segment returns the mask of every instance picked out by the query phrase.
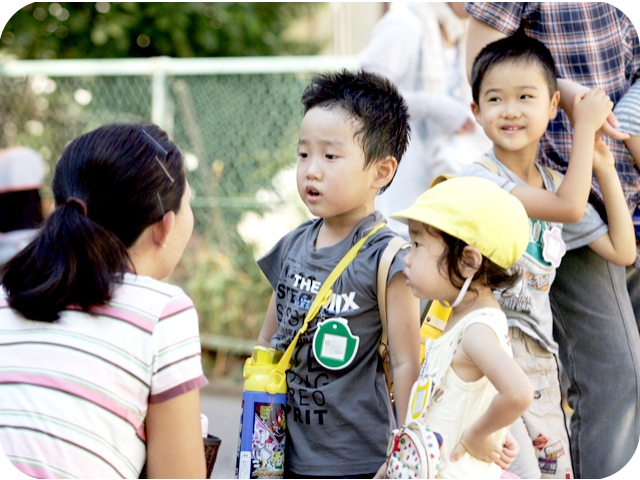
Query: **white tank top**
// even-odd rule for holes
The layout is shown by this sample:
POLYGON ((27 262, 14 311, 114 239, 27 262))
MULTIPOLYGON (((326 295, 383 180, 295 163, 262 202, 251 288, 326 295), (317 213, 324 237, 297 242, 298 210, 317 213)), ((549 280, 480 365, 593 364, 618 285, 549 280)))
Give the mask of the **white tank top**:
MULTIPOLYGON (((443 442, 441 452, 447 466, 438 474, 438 478, 500 478, 502 470, 498 465, 479 460, 466 453, 456 462, 450 462, 449 457, 453 450, 457 446, 464 431, 470 425, 487 410, 497 391, 487 377, 471 382, 466 382, 460 379, 449 365, 429 407, 420 419, 434 431, 442 434, 443 442), (441 396, 437 391, 442 390, 441 396)), ((475 311, 462 318, 453 329, 431 343, 428 372, 436 372, 443 362, 451 362, 451 349, 457 348, 458 342, 467 327, 474 323, 482 323, 491 328, 495 333, 505 351, 512 355, 511 347, 508 342, 508 330, 507 319, 501 310, 493 308, 483 308, 475 311)), ((506 428, 493 433, 498 443, 503 443, 506 433, 506 428)))

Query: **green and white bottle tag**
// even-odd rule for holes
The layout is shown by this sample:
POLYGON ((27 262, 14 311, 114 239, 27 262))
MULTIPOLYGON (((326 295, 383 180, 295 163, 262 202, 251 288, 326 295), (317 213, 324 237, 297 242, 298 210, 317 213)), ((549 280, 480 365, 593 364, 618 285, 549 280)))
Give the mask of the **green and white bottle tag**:
POLYGON ((314 335, 313 344, 313 352, 315 357, 319 364, 328 369, 333 370, 339 370, 348 366, 355 359, 359 344, 359 337, 352 334, 346 319, 339 317, 334 318, 330 318, 319 324, 314 335))

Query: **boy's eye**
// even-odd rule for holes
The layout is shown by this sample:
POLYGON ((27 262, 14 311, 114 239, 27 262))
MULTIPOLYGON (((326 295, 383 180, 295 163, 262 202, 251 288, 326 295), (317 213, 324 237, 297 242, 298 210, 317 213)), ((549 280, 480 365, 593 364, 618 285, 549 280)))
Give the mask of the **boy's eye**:
POLYGON ((417 248, 421 245, 417 242, 413 242, 412 244, 412 248, 417 248))
POLYGON ((523 94, 522 96, 521 94, 521 99, 528 99, 533 98, 532 95, 527 94, 523 94))
POLYGON ((325 154, 326 158, 332 160, 337 158, 337 155, 329 154, 325 154))
POLYGON ((306 158, 307 156, 307 154, 302 152, 298 152, 298 157, 301 158, 306 158))
POLYGON ((488 99, 488 102, 492 103, 493 101, 493 103, 501 101, 500 100, 500 98, 496 97, 492 97, 488 99))

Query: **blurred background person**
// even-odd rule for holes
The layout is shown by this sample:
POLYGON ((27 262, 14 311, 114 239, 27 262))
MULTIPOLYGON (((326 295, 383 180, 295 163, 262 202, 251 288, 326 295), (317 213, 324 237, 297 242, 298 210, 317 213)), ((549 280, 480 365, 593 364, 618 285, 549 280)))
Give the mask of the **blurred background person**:
MULTIPOLYGON (((465 74, 465 52, 467 24, 464 2, 417 2, 405 4, 395 4, 380 20, 373 29, 370 42, 357 56, 363 69, 383 74, 395 83, 407 102, 411 119, 411 141, 402 163, 390 188, 376 200, 376 206, 387 218, 390 213, 409 207, 421 193, 425 191, 436 176, 442 174, 455 174, 465 165, 474 161, 492 145, 470 115, 471 91, 465 74)), ((408 239, 407 227, 394 220, 389 220, 389 226, 408 239)))
POLYGON ((39 153, 32 149, 24 147, 14 147, 0 150, 0 267, 12 257, 30 241, 43 219, 43 210, 39 190, 43 183, 44 171, 44 162, 39 153))

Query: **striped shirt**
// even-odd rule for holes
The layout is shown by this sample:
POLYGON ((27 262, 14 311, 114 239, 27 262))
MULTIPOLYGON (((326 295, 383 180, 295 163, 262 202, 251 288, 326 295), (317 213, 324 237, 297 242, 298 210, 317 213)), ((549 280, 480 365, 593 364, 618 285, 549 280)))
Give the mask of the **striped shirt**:
MULTIPOLYGON (((468 2, 465 9, 472 16, 507 35, 512 35, 522 28, 525 34, 544 43, 551 52, 556 64, 556 74, 558 78, 569 79, 591 88, 597 87, 606 92, 614 103, 618 102, 640 76, 640 43, 636 29, 628 17, 612 5, 602 2, 468 2)), ((557 118, 551 121, 541 142, 537 161, 565 173, 570 155, 573 132, 566 114, 560 109, 557 118)), ((623 142, 603 137, 615 158, 616 166, 630 211, 634 211, 640 199, 640 173, 623 142)), ((594 178, 590 201, 604 220, 607 218, 600 189, 594 178)), ((636 267, 640 266, 640 260, 636 260, 636 267)))
POLYGON ((13 465, 27 475, 42 478, 137 478, 146 458, 145 420, 148 404, 163 402, 206 384, 202 369, 197 313, 190 298, 179 288, 150 278, 127 273, 122 284, 116 288, 112 300, 91 315, 72 308, 61 312, 60 319, 53 323, 28 320, 9 308, 4 290, 0 291, 0 445, 13 465))
MULTIPOLYGON (((632 86, 615 107, 614 112, 620 123, 619 129, 634 136, 640 136, 640 82, 636 82, 632 86)), ((636 160, 640 163, 640 158, 636 160)))

